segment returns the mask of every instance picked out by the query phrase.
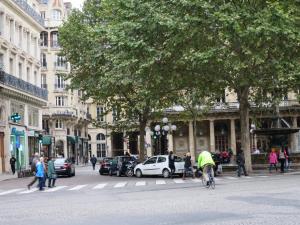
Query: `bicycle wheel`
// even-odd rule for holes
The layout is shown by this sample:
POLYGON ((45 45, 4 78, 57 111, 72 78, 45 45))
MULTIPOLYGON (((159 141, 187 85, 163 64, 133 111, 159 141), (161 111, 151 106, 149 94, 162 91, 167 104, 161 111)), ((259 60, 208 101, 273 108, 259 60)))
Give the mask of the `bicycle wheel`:
POLYGON ((215 183, 214 179, 211 179, 210 182, 210 187, 213 189, 215 189, 215 183))

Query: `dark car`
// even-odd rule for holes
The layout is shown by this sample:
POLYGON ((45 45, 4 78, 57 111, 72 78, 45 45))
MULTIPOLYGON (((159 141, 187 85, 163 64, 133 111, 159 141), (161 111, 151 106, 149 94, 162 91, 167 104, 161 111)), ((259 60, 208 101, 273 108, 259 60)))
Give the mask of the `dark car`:
POLYGON ((109 175, 111 175, 116 174, 117 176, 126 175, 127 167, 132 165, 133 164, 131 163, 136 161, 136 158, 131 156, 116 156, 111 162, 111 164, 109 170, 109 175))
POLYGON ((107 174, 109 173, 109 169, 111 165, 111 163, 113 159, 114 158, 108 157, 103 158, 100 162, 100 166, 99 173, 100 175, 107 174))
POLYGON ((71 159, 62 158, 59 158, 55 159, 54 163, 55 169, 55 173, 56 171, 57 175, 63 175, 71 177, 71 176, 75 176, 75 168, 74 164, 73 164, 71 159))

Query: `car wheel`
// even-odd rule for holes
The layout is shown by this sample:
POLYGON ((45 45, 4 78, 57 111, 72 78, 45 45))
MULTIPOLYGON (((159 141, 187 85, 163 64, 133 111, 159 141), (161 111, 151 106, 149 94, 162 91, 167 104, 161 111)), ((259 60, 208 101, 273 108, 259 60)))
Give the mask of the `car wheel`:
POLYGON ((130 169, 126 171, 126 176, 128 177, 132 177, 134 174, 133 170, 131 169, 130 169))
POLYGON ((69 171, 67 176, 69 177, 73 176, 72 175, 71 171, 69 171))
POLYGON ((139 169, 137 169, 136 172, 136 177, 141 178, 142 176, 142 171, 139 169))
POLYGON ((169 178, 170 174, 169 170, 168 169, 164 169, 162 174, 164 178, 169 178))

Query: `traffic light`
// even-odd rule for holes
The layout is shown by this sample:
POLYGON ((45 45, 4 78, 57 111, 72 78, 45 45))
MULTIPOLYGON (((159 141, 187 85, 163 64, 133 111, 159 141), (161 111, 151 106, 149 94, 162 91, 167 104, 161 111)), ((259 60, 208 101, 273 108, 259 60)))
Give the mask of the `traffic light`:
POLYGON ((43 139, 43 135, 41 134, 40 133, 38 137, 39 143, 42 143, 43 139))
POLYGON ((17 113, 13 113, 10 118, 11 118, 12 121, 16 123, 20 121, 21 120, 21 116, 17 113))

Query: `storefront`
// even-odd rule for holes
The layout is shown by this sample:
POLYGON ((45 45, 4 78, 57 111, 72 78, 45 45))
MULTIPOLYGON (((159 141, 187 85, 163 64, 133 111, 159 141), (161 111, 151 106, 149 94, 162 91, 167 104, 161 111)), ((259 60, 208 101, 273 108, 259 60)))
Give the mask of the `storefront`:
POLYGON ((10 154, 15 156, 16 160, 17 160, 16 165, 16 169, 25 168, 28 164, 28 151, 26 147, 26 141, 25 130, 23 129, 18 130, 15 126, 11 129, 10 142, 10 154))

